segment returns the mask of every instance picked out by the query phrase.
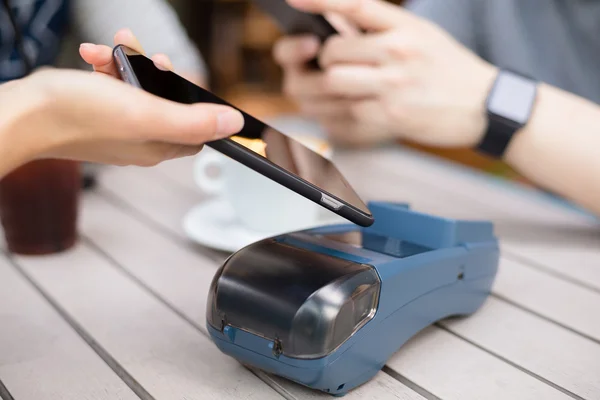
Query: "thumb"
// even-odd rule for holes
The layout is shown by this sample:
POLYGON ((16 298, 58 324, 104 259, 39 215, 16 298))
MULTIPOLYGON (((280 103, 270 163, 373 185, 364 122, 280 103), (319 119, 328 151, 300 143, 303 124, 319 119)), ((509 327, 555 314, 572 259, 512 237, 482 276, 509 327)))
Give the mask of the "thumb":
POLYGON ((290 5, 302 11, 317 14, 336 13, 346 18, 351 22, 357 24, 359 27, 367 30, 382 31, 409 24, 413 24, 418 19, 409 12, 396 5, 387 2, 383 0, 287 0, 290 5))
POLYGON ((239 132, 244 127, 244 117, 239 111, 227 106, 207 103, 197 103, 189 105, 172 102, 158 98, 153 98, 141 107, 140 112, 134 119, 137 124, 136 128, 140 139, 182 144, 189 145, 197 145, 231 136, 239 132), (139 118, 142 114, 145 118, 139 118))

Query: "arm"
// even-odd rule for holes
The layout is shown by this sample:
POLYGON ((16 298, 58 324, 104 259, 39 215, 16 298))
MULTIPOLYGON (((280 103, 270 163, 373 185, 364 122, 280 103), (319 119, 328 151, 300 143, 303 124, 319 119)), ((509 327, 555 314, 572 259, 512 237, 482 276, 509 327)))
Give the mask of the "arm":
POLYGON ((125 26, 136 33, 141 42, 145 43, 145 50, 149 53, 164 53, 170 58, 175 68, 182 76, 202 86, 206 86, 208 79, 206 66, 198 50, 189 38, 174 9, 164 0, 72 0, 72 15, 75 34, 84 42, 98 43, 112 45, 113 33, 125 26))
POLYGON ((548 85, 541 84, 536 105, 530 121, 514 138, 506 153, 505 160, 514 168, 539 185, 577 203, 600 216, 600 106, 582 98, 548 85))
POLYGON ((15 168, 35 158, 36 154, 44 151, 43 146, 39 146, 40 142, 32 141, 27 127, 32 128, 32 123, 47 105, 40 91, 34 90, 22 78, 0 85, 0 178, 15 168))
MULTIPOLYGON (((371 28, 371 33, 355 37, 340 37, 329 39, 318 57, 325 73, 295 79, 293 90, 324 92, 332 98, 344 98, 344 103, 329 102, 327 111, 339 121, 348 121, 353 126, 385 126, 388 130, 381 136, 372 135, 373 129, 354 132, 345 126, 329 132, 353 140, 371 143, 388 139, 405 138, 424 145, 451 148, 473 148, 479 144, 485 132, 487 123, 485 101, 496 76, 497 68, 474 54, 437 26, 387 2, 375 0, 288 0, 292 5, 309 12, 337 12, 363 28, 371 28)), ((546 84, 541 84, 537 100, 529 123, 515 135, 505 155, 506 162, 540 186, 556 193, 600 215, 600 106, 546 84)), ((291 45, 285 52, 297 53, 291 45)))
MULTIPOLYGON (((40 70, 26 77, 0 86, 0 179, 13 169, 36 158, 61 158, 110 164, 151 166, 168 159, 193 155, 200 151, 204 143, 220 139, 239 132, 245 122, 241 113, 229 107, 206 103, 182 104, 165 100, 117 80, 116 67, 112 60, 112 47, 89 44, 80 48, 81 57, 95 68, 96 74, 74 70, 52 69, 40 70)), ((115 35, 115 43, 121 43, 142 52, 137 39, 125 29, 115 35)), ((157 55, 151 58, 163 67, 169 69, 173 66, 165 55, 157 55)))

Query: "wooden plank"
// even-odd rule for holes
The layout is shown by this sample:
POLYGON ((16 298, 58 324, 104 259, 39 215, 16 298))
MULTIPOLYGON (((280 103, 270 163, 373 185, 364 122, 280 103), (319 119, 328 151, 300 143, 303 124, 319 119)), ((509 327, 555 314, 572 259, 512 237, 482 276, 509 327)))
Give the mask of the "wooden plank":
MULTIPOLYGON (((165 279, 170 280, 178 279, 182 281, 182 287, 187 278, 188 272, 177 273, 172 266, 166 267, 160 263, 153 264, 152 269, 145 263, 143 268, 131 264, 127 257, 128 250, 122 243, 127 242, 128 246, 137 246, 133 244, 136 240, 140 242, 139 247, 144 243, 149 243, 151 247, 162 248, 169 253, 177 251, 168 246, 177 246, 176 242, 163 243, 167 240, 159 232, 148 232, 140 221, 134 220, 121 210, 106 204, 104 212, 97 211, 90 213, 99 219, 92 224, 100 224, 101 220, 107 220, 120 221, 118 232, 127 232, 127 240, 108 241, 104 238, 101 242, 93 237, 104 250, 111 254, 143 281, 148 283, 155 292, 162 293, 168 293, 164 296, 173 304, 185 304, 186 300, 171 300, 172 296, 181 296, 183 294, 168 290, 168 286, 178 286, 178 284, 165 283, 165 279), (148 269, 165 270, 156 276, 148 269)), ((526 396, 535 397, 550 389, 549 393, 560 392, 552 388, 545 390, 546 384, 522 372, 480 349, 475 349, 475 353, 480 353, 478 361, 484 368, 473 371, 472 379, 485 380, 498 378, 498 376, 486 378, 485 371, 490 370, 496 371, 502 379, 502 381, 515 382, 515 386, 508 385, 506 390, 498 389, 499 396, 511 396, 521 384, 526 396), (520 375, 525 376, 515 380, 513 378, 520 375)), ((419 345, 421 356, 427 359, 431 363, 437 362, 437 358, 429 352, 426 345, 419 345)), ((427 381, 421 382, 423 387, 430 391, 430 385, 436 386, 434 382, 444 377, 431 375, 427 381)), ((143 177, 135 178, 139 182, 145 181, 150 182, 153 180, 147 177, 153 172, 149 170, 137 170, 143 177)), ((99 204, 87 204, 96 210, 101 208, 99 204)), ((183 266, 194 263, 192 259, 182 262, 183 266)), ((188 310, 194 318, 198 315, 196 310, 188 310)), ((209 279, 206 279, 206 286, 203 290, 208 290, 209 279)), ((90 197, 88 201, 93 201, 97 203, 99 199, 94 199, 90 197)), ((452 360, 458 363, 462 360, 458 357, 452 360)), ((438 357, 446 358, 446 354, 442 353, 438 357)), ((109 186, 112 182, 106 180, 105 184, 109 186)), ((461 342, 463 346, 471 346, 465 342, 461 342)), ((144 196, 138 195, 134 196, 126 196, 127 198, 144 196)), ((443 398, 447 398, 437 393, 433 393, 443 398)), ((446 372, 451 376, 455 372, 446 372)), ((200 308, 204 311, 204 303, 200 308)), ((162 204, 156 207, 166 207, 162 204)), ((208 263, 202 263, 203 268, 208 263)), ((530 316, 533 320, 538 317, 530 316)), ((156 258, 149 255, 149 259, 156 258)), ((401 371, 406 377, 405 371, 401 371)), ((483 392, 477 392, 480 396, 483 392)))
MULTIPOLYGON (((208 336, 204 325, 207 295, 212 278, 216 271, 217 265, 188 246, 168 239, 165 235, 151 229, 127 213, 98 196, 92 194, 85 199, 86 212, 82 221, 82 230, 99 249, 106 253, 127 271, 180 312, 208 336), (111 226, 106 226, 105 221, 113 221, 111 226)), ((392 383, 384 373, 380 373, 376 378, 359 391, 353 392, 344 398, 359 399, 362 393, 373 393, 372 399, 387 399, 396 398, 401 394, 407 399, 416 399, 420 398, 417 394, 399 382, 392 383)), ((280 384, 292 394, 305 393, 304 391, 286 381, 280 384)), ((329 395, 313 394, 328 399, 329 395)))
POLYGON ((406 344, 388 363, 390 367, 444 400, 507 400, 572 399, 571 397, 536 379, 531 376, 445 331, 431 326, 406 344))
POLYGON ((165 177, 165 178, 175 182, 191 191, 201 195, 203 194, 199 187, 195 184, 193 174, 193 157, 186 157, 172 160, 166 161, 154 167, 153 171, 165 177))
POLYGON ((33 287, 11 266, 5 258, 0 257, 0 281, 3 285, 0 293, 0 376, 5 386, 15 399, 73 400, 90 399, 123 399, 131 400, 139 398, 127 386, 33 287))
POLYGON ((591 338, 600 344, 600 294, 550 275, 545 274, 522 263, 503 258, 500 267, 493 290, 497 294, 523 307, 591 338))
POLYGON ((208 289, 217 267, 215 262, 203 256, 192 247, 169 239, 164 234, 149 228, 125 210, 118 208, 97 195, 91 193, 85 200, 85 208, 80 225, 83 233, 97 246, 105 252, 116 262, 154 291, 158 293, 192 320, 203 326, 208 289), (110 226, 104 221, 111 221, 110 226))
MULTIPOLYGON (((200 333, 103 257, 83 243, 71 252, 43 258, 18 257, 17 261, 37 283, 57 301, 73 319, 77 321, 150 395, 157 399, 281 399, 280 395, 233 360, 223 355, 200 333)), ((103 221, 104 233, 124 238, 114 226, 103 221)), ((171 264, 177 264, 177 254, 171 254, 171 264)))
POLYGON ((443 325, 471 341, 557 385, 583 398, 590 399, 600 398, 600 345, 559 327, 552 323, 535 317, 495 298, 490 298, 479 312, 468 318, 445 321, 443 325))
MULTIPOLYGON (((179 236, 184 238, 184 232, 182 226, 182 221, 186 213, 194 206, 207 197, 184 189, 156 172, 150 173, 150 169, 135 167, 129 167, 119 168, 109 167, 102 170, 99 181, 99 191, 109 194, 114 198, 129 205, 135 205, 135 209, 160 226, 179 236)), ((185 159, 190 162, 191 158, 185 159)))

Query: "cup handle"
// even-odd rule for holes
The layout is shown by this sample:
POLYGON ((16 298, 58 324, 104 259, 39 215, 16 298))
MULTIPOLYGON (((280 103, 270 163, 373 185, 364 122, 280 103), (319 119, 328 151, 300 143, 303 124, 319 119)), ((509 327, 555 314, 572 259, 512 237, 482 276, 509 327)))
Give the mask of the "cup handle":
POLYGON ((194 161, 194 178, 195 182, 204 193, 211 195, 216 195, 222 193, 224 189, 223 168, 223 158, 219 153, 207 152, 205 153, 201 152, 196 157, 194 161), (212 177, 207 174, 208 169, 212 166, 220 169, 220 175, 216 177, 212 177))

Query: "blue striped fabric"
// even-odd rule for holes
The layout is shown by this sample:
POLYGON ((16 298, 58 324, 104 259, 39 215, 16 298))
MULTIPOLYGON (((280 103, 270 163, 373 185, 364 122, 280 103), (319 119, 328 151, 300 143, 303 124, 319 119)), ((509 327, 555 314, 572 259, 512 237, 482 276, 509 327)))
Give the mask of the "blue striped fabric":
MULTIPOLYGON (((23 43, 29 59, 36 66, 50 65, 54 62, 59 52, 61 39, 66 30, 68 19, 68 0, 10 0, 11 8, 23 37, 23 43)), ((0 6, 0 82, 6 81, 22 77, 26 71, 22 58, 15 45, 15 35, 6 10, 4 6, 0 6)))

